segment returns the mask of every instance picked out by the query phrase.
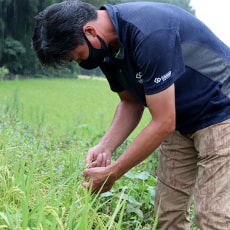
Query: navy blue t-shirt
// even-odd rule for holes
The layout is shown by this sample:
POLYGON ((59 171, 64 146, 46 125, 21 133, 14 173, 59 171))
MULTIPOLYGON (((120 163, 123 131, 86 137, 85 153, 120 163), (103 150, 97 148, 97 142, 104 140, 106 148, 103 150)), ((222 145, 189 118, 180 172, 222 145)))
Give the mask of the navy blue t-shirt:
POLYGON ((176 129, 184 133, 192 133, 198 130, 230 118, 230 49, 211 32, 211 30, 195 17, 189 13, 175 6, 169 4, 146 2, 137 2, 114 5, 104 5, 101 10, 106 9, 118 35, 120 44, 120 53, 115 57, 110 57, 100 66, 108 80, 111 88, 115 92, 120 92, 126 89, 146 107, 145 95, 155 94, 164 90, 174 83, 175 87, 176 113, 176 129))

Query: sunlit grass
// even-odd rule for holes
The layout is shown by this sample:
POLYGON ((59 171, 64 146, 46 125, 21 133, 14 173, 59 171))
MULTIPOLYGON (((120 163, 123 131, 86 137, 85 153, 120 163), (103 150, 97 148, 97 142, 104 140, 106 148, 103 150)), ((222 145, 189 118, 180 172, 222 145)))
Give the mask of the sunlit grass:
MULTIPOLYGON (((92 196, 81 184, 83 180, 81 174, 85 166, 85 157, 88 150, 92 145, 96 135, 102 135, 105 130, 101 128, 105 123, 105 117, 100 116, 100 108, 89 103, 94 101, 88 99, 88 116, 93 115, 95 110, 99 115, 93 116, 95 120, 87 119, 80 110, 75 116, 79 116, 84 123, 78 123, 86 129, 81 133, 66 127, 68 123, 62 123, 68 115, 63 115, 63 120, 58 116, 48 121, 42 111, 46 110, 45 114, 51 114, 58 107, 62 107, 60 113, 68 113, 69 109, 74 103, 67 104, 69 97, 65 96, 64 92, 55 93, 58 87, 54 87, 55 82, 63 87, 65 80, 50 81, 44 80, 31 80, 27 81, 4 82, 0 87, 1 91, 0 116, 0 173, 1 177, 0 196, 0 228, 7 229, 119 229, 147 229, 141 222, 143 215, 135 217, 135 213, 141 214, 140 206, 141 202, 136 201, 135 196, 141 197, 136 186, 135 192, 127 187, 127 176, 124 181, 120 180, 109 193, 98 197, 92 196), (45 100, 50 92, 44 85, 49 88, 49 84, 53 86, 53 94, 59 103, 50 105, 50 99, 45 100), (92 122, 97 129, 92 128, 87 122, 92 122), (42 88, 46 92, 41 96, 35 95, 42 93, 42 88), (37 116, 34 111, 37 106, 37 116), (38 102, 33 98, 39 98, 38 102), (36 91, 36 87, 41 89, 36 91), (49 102, 46 108, 47 100, 49 102)), ((103 103, 113 109, 118 101, 117 96, 113 95, 116 101, 108 102, 107 98, 102 95, 99 101, 103 99, 103 103)), ((101 88, 106 88, 105 82, 97 82, 101 88)), ((141 189, 143 196, 149 193, 148 189, 141 189)), ((88 82, 84 80, 82 84, 87 86, 88 82)), ((121 147, 116 153, 123 151, 121 147)), ((97 81, 92 88, 96 87, 97 81)), ((154 220, 150 217, 149 222, 154 220)), ((77 81, 77 85, 82 83, 77 81)))
MULTIPOLYGON (((56 131, 61 135, 69 133, 72 135, 76 133, 78 137, 82 136, 83 138, 90 135, 92 139, 98 135, 101 135, 109 126, 113 117, 116 107, 119 102, 118 94, 112 93, 107 82, 105 81, 78 79, 30 79, 32 80, 16 81, 4 81, 0 86, 0 100, 1 104, 12 104, 16 107, 17 105, 18 117, 23 121, 28 121, 34 125, 51 125, 57 127, 56 131)), ((143 121, 140 125, 141 128, 148 122, 149 118, 146 111, 143 121)), ((133 135, 137 134, 136 130, 133 135)))
MULTIPOLYGON (((83 180, 81 174, 85 167, 85 159, 88 149, 93 146, 109 125, 116 105, 119 101, 118 97, 111 93, 105 81, 58 79, 38 79, 40 80, 13 81, 6 81, 0 84, 0 229, 99 229, 117 229, 144 230, 155 229, 156 221, 154 217, 154 203, 156 179, 156 170, 158 162, 157 152, 123 176, 110 191, 99 196, 90 194, 81 184, 83 180)), ((135 134, 118 148, 113 155, 113 161, 127 148, 135 134)), ((147 112, 136 133, 150 120, 147 112)))
POLYGON ((85 150, 83 141, 79 143, 75 140, 64 138, 61 143, 59 139, 54 139, 46 129, 41 129, 39 133, 35 136, 30 128, 19 120, 11 113, 7 112, 3 112, 1 106, 0 121, 0 137, 1 141, 0 152, 0 228, 7 229, 101 229, 120 229, 114 220, 118 212, 123 206, 124 202, 118 203, 113 214, 114 218, 100 211, 101 206, 105 205, 106 201, 102 201, 98 194, 93 196, 82 186, 83 180, 81 174, 84 167, 84 152, 85 150))

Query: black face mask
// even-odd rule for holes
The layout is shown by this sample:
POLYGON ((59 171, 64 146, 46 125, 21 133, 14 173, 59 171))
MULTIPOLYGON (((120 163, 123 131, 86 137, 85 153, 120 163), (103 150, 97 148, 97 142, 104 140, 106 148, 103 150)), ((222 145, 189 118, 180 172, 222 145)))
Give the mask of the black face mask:
POLYGON ((79 65, 83 68, 86 69, 92 69, 96 68, 101 65, 104 59, 104 58, 108 56, 108 49, 104 41, 97 35, 98 38, 101 44, 101 48, 99 49, 94 48, 91 44, 86 37, 85 37, 89 50, 89 55, 87 59, 86 60, 82 60, 79 65))

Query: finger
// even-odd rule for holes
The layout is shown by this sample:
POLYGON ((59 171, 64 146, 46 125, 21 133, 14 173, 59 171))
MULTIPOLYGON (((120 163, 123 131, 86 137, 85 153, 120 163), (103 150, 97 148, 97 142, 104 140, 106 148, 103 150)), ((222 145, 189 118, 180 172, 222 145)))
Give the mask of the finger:
POLYGON ((92 162, 92 163, 89 168, 93 168, 97 167, 97 163, 96 162, 92 162))
POLYGON ((106 166, 110 165, 111 161, 112 160, 106 160, 106 166))
POLYGON ((86 157, 86 161, 85 159, 86 165, 90 165, 89 164, 92 160, 93 157, 91 153, 90 155, 89 152, 86 157))
POLYGON ((96 161, 96 167, 101 167, 102 166, 103 158, 103 154, 99 154, 96 161))
POLYGON ((87 168, 91 167, 92 161, 93 160, 86 159, 86 168, 87 168))
POLYGON ((92 162, 96 159, 94 159, 94 154, 92 152, 88 152, 88 154, 87 154, 85 162, 86 162, 86 168, 90 167, 92 162))
POLYGON ((90 170, 86 169, 82 172, 82 176, 86 178, 87 177, 91 175, 89 175, 89 171, 90 170))
POLYGON ((91 186, 92 180, 90 179, 87 183, 86 181, 82 183, 83 187, 88 188, 88 190, 91 186))
POLYGON ((92 184, 91 186, 92 180, 88 181, 90 182, 84 182, 83 181, 82 186, 88 189, 88 191, 92 185, 92 188, 91 192, 92 194, 96 193, 101 189, 93 188, 93 186, 92 184))
POLYGON ((106 153, 101 154, 103 155, 102 167, 106 167, 107 155, 106 153))
POLYGON ((84 182, 82 183, 83 187, 89 188, 89 182, 84 182))

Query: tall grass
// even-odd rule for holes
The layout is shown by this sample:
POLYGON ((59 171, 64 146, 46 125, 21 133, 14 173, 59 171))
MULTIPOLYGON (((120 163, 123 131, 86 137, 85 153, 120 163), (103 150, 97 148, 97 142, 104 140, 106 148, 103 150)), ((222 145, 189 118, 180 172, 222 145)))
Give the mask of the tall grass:
MULTIPOLYGON (((0 228, 7 229, 111 229, 150 229, 154 220, 151 213, 146 210, 152 210, 154 195, 153 187, 155 180, 153 176, 148 173, 143 177, 138 174, 127 174, 123 180, 119 180, 111 191, 98 196, 92 195, 81 185, 83 179, 81 173, 85 166, 85 156, 88 150, 104 132, 109 124, 116 105, 119 100, 115 95, 107 95, 111 93, 104 82, 81 80, 77 81, 71 80, 46 80, 17 81, 11 82, 5 81, 0 86, 0 223, 0 228), (86 87, 92 93, 96 93, 92 100, 87 99, 89 93, 85 91, 86 87), (80 100, 84 104, 86 111, 78 104, 80 100), (136 186, 130 190, 131 186, 135 180, 136 186), (77 95, 81 93, 85 96, 77 95)), ((131 140, 127 140, 116 152, 115 156, 120 154, 125 149, 131 140)))
MULTIPOLYGON (((158 162, 158 156, 157 152, 131 170, 115 183, 111 191, 98 195, 91 195, 81 184, 83 180, 81 174, 85 166, 85 157, 88 149, 92 147, 103 134, 110 124, 116 105, 119 101, 118 97, 111 93, 105 81, 62 79, 36 79, 23 81, 3 81, 0 85, 0 229, 81 229, 85 230, 98 229, 112 229, 147 230, 156 228, 157 218, 155 219, 153 214, 156 181, 155 174, 158 162)), ((124 151, 136 135, 150 119, 149 113, 145 111, 144 118, 135 132, 113 154, 113 161, 124 151)), ((191 217, 195 216, 192 209, 191 217)), ((193 225, 191 229, 198 229, 193 225)))
POLYGON ((63 143, 58 140, 50 139, 50 134, 43 130, 35 137, 29 127, 21 122, 17 117, 0 107, 0 139, 1 141, 0 150, 0 229, 105 229, 120 229, 118 224, 114 220, 119 210, 124 206, 124 202, 118 203, 112 217, 98 210, 106 203, 97 195, 93 196, 81 185, 82 181, 81 172, 84 166, 83 161, 84 156, 81 148, 77 150, 75 140, 65 139, 63 143))
MULTIPOLYGON (((27 122, 38 127, 42 125, 57 127, 57 129, 55 128, 56 135, 64 135, 69 134, 73 136, 75 135, 83 139, 88 139, 89 135, 96 142, 109 126, 113 117, 114 112, 119 101, 118 96, 110 91, 107 81, 88 80, 82 79, 30 79, 32 80, 18 81, 4 81, 0 86, 0 103, 8 105, 13 103, 18 112, 17 115, 22 121, 27 122)), ((139 127, 132 135, 133 138, 138 132, 149 121, 150 117, 147 111, 139 127)))

